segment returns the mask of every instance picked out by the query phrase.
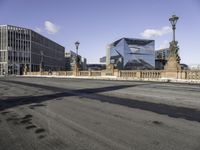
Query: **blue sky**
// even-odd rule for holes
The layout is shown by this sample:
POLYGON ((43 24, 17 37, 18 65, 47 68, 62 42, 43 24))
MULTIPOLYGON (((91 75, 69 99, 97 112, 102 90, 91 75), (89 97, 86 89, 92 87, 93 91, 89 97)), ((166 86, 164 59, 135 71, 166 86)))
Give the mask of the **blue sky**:
POLYGON ((168 19, 173 13, 180 17, 177 24, 176 38, 179 42, 181 61, 182 63, 191 64, 200 64, 200 44, 198 43, 200 39, 200 0, 0 0, 0 24, 7 24, 25 27, 32 29, 64 46, 68 50, 75 50, 74 42, 78 40, 80 43, 79 53, 84 57, 86 57, 89 63, 98 63, 100 57, 105 56, 106 52, 106 45, 122 37, 137 38, 147 38, 154 39, 156 49, 166 47, 172 38, 171 26, 168 19))

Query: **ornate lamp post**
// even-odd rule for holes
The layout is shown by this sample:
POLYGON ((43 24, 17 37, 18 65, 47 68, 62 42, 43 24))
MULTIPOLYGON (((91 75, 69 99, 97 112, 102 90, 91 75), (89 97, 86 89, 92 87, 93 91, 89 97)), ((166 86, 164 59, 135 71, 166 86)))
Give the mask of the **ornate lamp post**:
POLYGON ((175 57, 176 57, 177 64, 178 63, 180 63, 180 57, 178 53, 179 47, 178 48, 178 43, 175 39, 175 34, 176 24, 179 18, 180 17, 175 16, 177 15, 171 15, 173 16, 169 18, 169 20, 172 26, 173 32, 173 39, 171 43, 170 41, 170 45, 171 55, 175 57))
POLYGON ((78 59, 78 48, 80 44, 77 40, 75 43, 76 49, 76 59, 75 70, 75 74, 77 77, 78 73, 79 66, 78 62, 79 64, 78 59))
POLYGON ((173 42, 175 42, 175 32, 177 20, 180 18, 175 15, 172 15, 171 19, 170 17, 169 20, 172 26, 173 32, 173 42))
POLYGON ((44 54, 42 50, 40 53, 41 54, 40 67, 40 72, 43 72, 43 64, 44 54))
POLYGON ((177 20, 180 18, 175 15, 171 15, 173 16, 169 18, 170 23, 171 23, 173 31, 173 39, 171 43, 170 41, 170 48, 169 46, 170 52, 170 54, 168 58, 167 63, 164 68, 165 68, 166 72, 167 75, 168 73, 167 77, 174 77, 178 78, 177 77, 176 71, 179 70, 181 70, 180 62, 180 58, 178 52, 179 50, 178 43, 175 39, 175 32, 177 20), (175 73, 172 73, 173 72, 175 73))
POLYGON ((78 66, 78 48, 80 43, 77 41, 75 42, 76 50, 76 63, 78 66))

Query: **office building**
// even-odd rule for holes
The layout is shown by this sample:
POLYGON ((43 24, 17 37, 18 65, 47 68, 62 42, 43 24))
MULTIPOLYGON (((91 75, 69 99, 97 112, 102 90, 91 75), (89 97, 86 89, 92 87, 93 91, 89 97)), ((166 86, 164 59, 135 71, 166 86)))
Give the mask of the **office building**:
POLYGON ((106 65, 104 64, 87 64, 87 68, 89 71, 100 70, 105 70, 106 69, 106 65))
POLYGON ((37 33, 32 30, 20 27, 13 26, 9 25, 0 25, 0 75, 6 75, 6 74, 10 75, 15 74, 13 75, 18 75, 23 74, 24 71, 33 71, 31 72, 38 71, 59 70, 63 70, 65 66, 64 53, 65 50, 64 47, 49 39, 37 33))
POLYGON ((154 54, 155 48, 155 44, 154 40, 137 39, 131 38, 122 38, 108 45, 107 50, 106 63, 107 65, 112 64, 113 64, 115 68, 119 69, 132 70, 133 70, 154 69, 155 65, 155 52, 154 54))
POLYGON ((105 64, 106 64, 106 56, 104 56, 100 58, 100 63, 105 64))
POLYGON ((169 48, 163 48, 165 49, 160 49, 155 51, 155 69, 161 70, 165 68, 164 67, 167 62, 170 52, 169 48))

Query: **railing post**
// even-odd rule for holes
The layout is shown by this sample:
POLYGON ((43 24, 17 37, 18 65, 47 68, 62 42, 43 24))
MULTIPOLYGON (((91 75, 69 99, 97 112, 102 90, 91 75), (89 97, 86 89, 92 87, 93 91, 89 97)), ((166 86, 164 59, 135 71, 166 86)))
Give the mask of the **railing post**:
POLYGON ((137 71, 136 74, 136 78, 141 78, 141 71, 137 71))
POLYGON ((91 76, 91 70, 89 70, 88 76, 91 76))

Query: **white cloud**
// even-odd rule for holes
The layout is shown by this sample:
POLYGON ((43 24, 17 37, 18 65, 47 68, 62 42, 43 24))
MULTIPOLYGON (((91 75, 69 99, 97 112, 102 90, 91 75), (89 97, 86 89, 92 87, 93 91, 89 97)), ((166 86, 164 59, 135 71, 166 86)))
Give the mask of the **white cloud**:
POLYGON ((42 31, 43 30, 37 27, 35 29, 36 32, 41 33, 42 31))
POLYGON ((163 36, 164 35, 172 32, 172 29, 168 26, 164 26, 166 27, 162 27, 161 29, 146 29, 145 31, 140 34, 143 38, 150 38, 159 36, 163 36))
POLYGON ((160 44, 159 49, 168 48, 169 48, 169 41, 166 40, 164 41, 160 44))
POLYGON ((60 28, 60 27, 56 25, 49 21, 45 21, 44 26, 45 24, 45 28, 49 34, 54 34, 58 32, 60 28))

